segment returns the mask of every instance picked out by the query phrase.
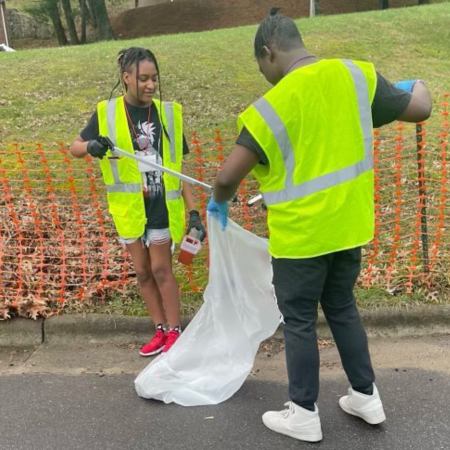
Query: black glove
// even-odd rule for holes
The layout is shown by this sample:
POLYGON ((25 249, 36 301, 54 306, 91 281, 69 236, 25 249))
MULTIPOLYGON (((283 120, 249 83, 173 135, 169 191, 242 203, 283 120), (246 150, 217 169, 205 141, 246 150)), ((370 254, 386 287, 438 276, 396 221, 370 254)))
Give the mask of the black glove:
POLYGON ((100 136, 96 139, 88 141, 87 152, 92 156, 101 159, 105 156, 110 147, 110 143, 108 139, 102 136, 100 136))
POLYGON ((206 232, 205 228, 202 223, 199 212, 196 210, 192 210, 189 212, 190 216, 187 232, 187 234, 189 234, 191 230, 195 228, 196 229, 201 232, 201 236, 199 238, 200 242, 204 240, 206 236, 206 232))

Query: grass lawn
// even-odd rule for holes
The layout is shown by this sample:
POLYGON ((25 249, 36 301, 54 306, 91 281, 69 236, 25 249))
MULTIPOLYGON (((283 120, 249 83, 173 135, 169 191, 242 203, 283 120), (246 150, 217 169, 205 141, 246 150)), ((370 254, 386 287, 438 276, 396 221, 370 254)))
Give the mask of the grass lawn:
MULTIPOLYGON (((375 288, 370 290, 358 288, 355 291, 358 307, 363 310, 371 310, 381 308, 391 308, 398 309, 408 307, 448 303, 448 300, 442 298, 438 300, 418 294, 406 294, 392 295, 384 290, 375 288)), ((88 304, 74 302, 68 305, 65 311, 67 313, 75 313, 83 312, 102 313, 122 315, 137 317, 147 316, 148 312, 139 294, 136 290, 133 295, 121 296, 120 295, 112 296, 105 302, 95 302, 88 304)), ((181 299, 181 313, 182 317, 191 317, 197 312, 203 302, 203 298, 201 293, 183 293, 181 299)))
MULTIPOLYGON (((115 61, 117 52, 124 47, 139 45, 153 49, 161 63, 163 98, 181 102, 184 107, 187 132, 197 131, 203 133, 219 128, 228 129, 234 128, 237 115, 270 87, 259 73, 252 54, 252 46, 256 25, 234 29, 94 44, 78 47, 20 51, 16 53, 0 53, 2 88, 0 92, 0 142, 70 142, 84 126, 99 101, 108 97, 117 79, 115 61)), ((298 25, 310 50, 319 57, 341 57, 373 61, 379 71, 391 80, 418 78, 425 79, 436 96, 450 89, 450 45, 450 3, 427 6, 298 20, 298 25)))

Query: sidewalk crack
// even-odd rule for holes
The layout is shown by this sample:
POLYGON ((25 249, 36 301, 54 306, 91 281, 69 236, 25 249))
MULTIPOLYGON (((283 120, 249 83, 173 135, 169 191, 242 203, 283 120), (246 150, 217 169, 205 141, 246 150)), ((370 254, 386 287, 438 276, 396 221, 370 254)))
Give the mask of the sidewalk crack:
POLYGON ((41 326, 41 344, 45 343, 45 318, 43 318, 41 326))

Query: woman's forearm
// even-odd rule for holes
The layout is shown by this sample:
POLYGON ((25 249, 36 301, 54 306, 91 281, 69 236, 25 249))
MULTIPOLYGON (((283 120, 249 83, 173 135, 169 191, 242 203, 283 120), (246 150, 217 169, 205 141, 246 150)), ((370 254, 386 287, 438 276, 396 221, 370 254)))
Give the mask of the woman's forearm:
POLYGON ((88 155, 87 149, 88 143, 88 142, 84 141, 79 137, 75 139, 70 148, 70 151, 73 156, 77 158, 83 158, 88 155))
POLYGON ((187 210, 190 211, 195 210, 196 208, 191 185, 187 182, 183 182, 183 187, 182 192, 183 198, 185 202, 187 210))

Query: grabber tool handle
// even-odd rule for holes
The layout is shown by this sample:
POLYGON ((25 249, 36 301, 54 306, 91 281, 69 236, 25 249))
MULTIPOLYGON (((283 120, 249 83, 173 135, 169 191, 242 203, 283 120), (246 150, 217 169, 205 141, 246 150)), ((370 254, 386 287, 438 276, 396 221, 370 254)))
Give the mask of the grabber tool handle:
POLYGON ((209 191, 212 191, 213 187, 209 185, 198 180, 183 174, 167 168, 163 166, 156 163, 151 162, 132 153, 126 151, 116 146, 109 139, 110 146, 112 150, 113 155, 118 154, 136 161, 146 165, 154 169, 156 169, 174 176, 190 184, 200 186, 209 191))

